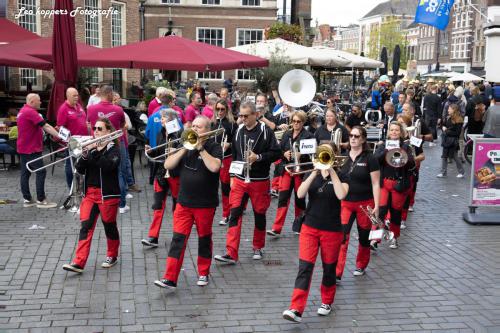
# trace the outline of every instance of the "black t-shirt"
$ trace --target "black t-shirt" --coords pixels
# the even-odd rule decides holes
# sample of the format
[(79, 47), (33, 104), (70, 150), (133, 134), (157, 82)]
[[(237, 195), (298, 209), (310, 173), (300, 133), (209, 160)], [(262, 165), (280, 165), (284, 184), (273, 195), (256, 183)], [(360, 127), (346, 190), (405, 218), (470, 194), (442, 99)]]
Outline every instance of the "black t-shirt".
[(341, 128), (342, 137), (341, 142), (344, 143), (349, 142), (349, 135), (348, 131), (345, 127), (340, 124), (337, 123), (333, 130), (329, 131), (326, 124), (322, 126), (317, 129), (314, 135), (316, 139), (318, 144), (320, 144), (322, 140), (323, 141), (331, 141), (332, 137), (332, 133), (334, 133), (337, 129)]
[[(212, 125), (212, 130), (221, 129), (219, 128), (224, 128), (224, 134), (218, 135), (214, 139), (215, 142), (221, 144), (224, 135), (227, 137), (227, 143), (232, 144), (233, 138), (233, 136), (237, 128), (237, 126), (235, 123), (231, 123), (227, 118), (223, 118), (222, 120), (218, 119), (215, 124)], [(228, 157), (232, 155), (231, 145), (227, 149), (224, 153), (224, 157)]]
[(365, 151), (358, 155), (354, 161), (349, 157), (341, 170), (341, 174), (345, 176), (348, 180), (349, 188), (348, 194), (344, 200), (353, 202), (356, 201), (362, 201), (372, 199), (373, 197), (372, 185), (370, 172), (381, 170), (377, 159), (369, 152)]
[(421, 133), (419, 134), (423, 135), (427, 135), (432, 133), (431, 132), (429, 128), (423, 120), (418, 116), (414, 116), (413, 121), (413, 125), (417, 119), (420, 120), (420, 125)]
[(364, 113), (361, 113), (361, 116), (359, 117), (351, 113), (347, 119), (345, 124), (351, 128), (351, 129), (355, 126), (362, 126), (366, 123), (364, 115)]
[[(199, 153), (197, 150), (189, 150), (180, 162), (181, 166), (180, 179), (180, 187), (178, 201), (181, 205), (192, 208), (210, 208), (218, 206), (218, 196), (219, 172), (214, 173), (208, 170)], [(206, 142), (204, 147), (208, 154), (218, 159), (222, 160), (222, 149), (220, 143), (215, 143), (212, 138)]]
[[(333, 184), (329, 176), (325, 180), (319, 172), (313, 181), (308, 191), (308, 203), (305, 216), (304, 224), (317, 229), (329, 231), (342, 231), (342, 227), (340, 215), (341, 209), (340, 201), (337, 197), (334, 191)], [(346, 182), (344, 175), (339, 174), (340, 182)], [(309, 174), (306, 175), (306, 179), (309, 175)]]

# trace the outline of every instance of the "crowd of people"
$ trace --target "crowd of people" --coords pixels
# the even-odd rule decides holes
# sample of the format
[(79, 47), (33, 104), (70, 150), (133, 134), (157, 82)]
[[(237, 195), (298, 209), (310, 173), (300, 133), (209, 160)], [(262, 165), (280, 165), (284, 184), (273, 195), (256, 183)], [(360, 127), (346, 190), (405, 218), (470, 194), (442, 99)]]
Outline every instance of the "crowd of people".
[[(389, 248), (398, 249), (401, 239), (401, 230), (406, 228), (408, 213), (413, 211), (420, 166), (425, 158), (423, 141), (435, 146), (441, 128), (442, 162), (439, 177), (446, 177), (449, 158), (456, 162), (459, 179), (465, 175), (458, 152), (463, 135), (464, 118), (468, 119), (468, 132), (498, 136), (500, 101), (500, 90), (482, 85), (464, 88), (429, 81), (422, 87), (418, 81), (403, 80), (394, 88), (385, 81), (374, 83), (369, 108), (382, 111), (375, 127), (383, 133), (381, 142), (369, 142), (364, 105), (354, 104), (348, 114), (339, 115), (334, 97), (323, 98), (327, 108), (320, 117), (289, 107), (275, 91), (268, 94), (258, 93), (253, 100), (239, 101), (236, 106), (229, 83), (217, 93), (204, 93), (197, 86), (187, 97), (187, 105), (180, 107), (176, 91), (160, 87), (148, 107), (145, 134), (147, 155), (150, 162), (150, 183), (154, 193), (153, 218), (142, 244), (148, 248), (157, 247), (168, 196), (172, 196), (172, 235), (163, 277), (153, 282), (161, 288), (176, 289), (188, 240), (194, 223), (198, 234), (198, 286), (208, 286), (212, 259), (224, 265), (236, 265), (240, 256), (240, 241), (245, 210), (250, 199), (254, 220), (254, 227), (251, 258), (261, 260), (265, 255), (266, 237), (278, 239), (283, 233), (291, 197), (294, 192), (294, 232), (299, 234), (299, 267), (289, 308), (282, 313), (285, 319), (300, 323), (306, 304), (316, 259), (320, 249), (323, 272), (321, 287), (321, 304), (317, 313), (324, 316), (331, 313), (337, 284), (343, 277), (351, 228), (356, 220), (359, 238), (354, 276), (364, 275), (369, 264), (371, 252), (376, 251), (381, 241), (369, 235), (382, 225), (372, 221), (381, 221), (384, 229), (390, 233)], [(73, 88), (67, 89), (65, 102), (59, 109), (56, 129), (39, 116), (40, 97), (30, 93), (18, 116), (19, 137), (16, 144), (21, 158), (21, 188), (25, 207), (51, 208), (57, 205), (48, 201), (44, 192), (45, 169), (36, 173), (37, 201), (30, 195), (27, 163), (43, 155), (43, 130), (59, 141), (61, 127), (78, 136), (90, 136), (104, 139), (85, 147), (81, 155), (68, 158), (65, 169), (67, 186), (71, 187), (75, 171), (84, 176), (83, 197), (80, 207), (81, 226), (75, 256), (63, 269), (77, 273), (84, 272), (98, 216), (102, 220), (107, 240), (107, 256), (101, 266), (109, 269), (118, 262), (120, 241), (116, 214), (128, 212), (127, 199), (141, 190), (135, 182), (127, 146), (127, 131), (132, 126), (120, 104), (120, 96), (108, 85), (102, 85), (90, 99), (85, 110), (79, 102), (78, 92)], [(222, 225), (227, 225), (225, 253), (213, 255), (212, 227), (216, 209), (219, 205), (219, 183), (221, 189)], [(342, 163), (320, 165), (314, 155), (300, 153), (300, 142), (313, 139), (321, 149), (333, 152), (330, 158), (335, 160), (343, 154)], [(267, 229), (267, 213), (273, 195), (277, 197), (277, 209), (271, 228)], [(43, 159), (38, 159), (33, 167), (43, 167)], [(119, 135), (108, 140), (113, 132)]]

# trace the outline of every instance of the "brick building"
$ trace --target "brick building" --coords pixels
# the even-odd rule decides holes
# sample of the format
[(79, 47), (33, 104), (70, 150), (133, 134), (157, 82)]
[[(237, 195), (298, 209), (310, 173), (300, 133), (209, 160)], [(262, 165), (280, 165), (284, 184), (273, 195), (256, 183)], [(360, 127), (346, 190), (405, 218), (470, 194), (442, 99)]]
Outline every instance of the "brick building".
[[(97, 47), (109, 47), (122, 45), (139, 41), (140, 32), (139, 7), (139, 0), (74, 0), (74, 9), (107, 9), (111, 7), (116, 10), (114, 14), (107, 16), (96, 16), (80, 14), (75, 15), (76, 40)], [(44, 16), (38, 9), (42, 10), (51, 9), (53, 5), (53, 0), (7, 0), (5, 14), (6, 18), (43, 37), (50, 37), (52, 34), (53, 18)], [(112, 69), (82, 69), (80, 73), (81, 78), (87, 78), (87, 83), (99, 82), (103, 81), (112, 83), (119, 92), (126, 96), (132, 82), (138, 82), (140, 78), (140, 70)], [(12, 90), (25, 90), (28, 81), (32, 83), (33, 90), (44, 90), (50, 83), (53, 77), (50, 71), (11, 68), (9, 72), (10, 86)], [(32, 14), (21, 16), (16, 20), (15, 16), (23, 6), (28, 10), (32, 10)]]
[[(161, 37), (168, 31), (170, 19), (171, 29), (176, 35), (226, 48), (260, 41), (264, 39), (264, 30), (276, 22), (277, 12), (277, 0), (146, 0), (145, 5), (145, 33), (146, 39)], [(201, 73), (182, 72), (181, 79), (198, 78), (204, 81), (220, 83), (224, 79), (230, 76), (239, 80), (246, 80), (254, 78), (251, 70), (232, 71)]]

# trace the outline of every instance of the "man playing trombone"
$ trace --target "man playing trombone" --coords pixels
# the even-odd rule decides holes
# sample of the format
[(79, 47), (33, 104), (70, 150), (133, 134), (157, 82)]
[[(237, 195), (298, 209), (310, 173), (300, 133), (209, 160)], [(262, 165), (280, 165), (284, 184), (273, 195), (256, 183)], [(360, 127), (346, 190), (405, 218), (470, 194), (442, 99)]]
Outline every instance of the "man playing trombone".
[[(20, 156), (21, 168), (21, 176), (20, 178), (21, 190), (24, 200), (23, 206), (28, 207), (37, 206), (37, 208), (55, 208), (57, 203), (47, 202), (44, 187), (45, 183), (46, 171), (43, 167), (43, 159), (40, 159), (43, 151), (43, 131), (57, 138), (59, 133), (50, 125), (46, 122), (38, 112), (41, 104), (40, 95), (32, 93), (27, 95), (25, 104), (18, 113), (17, 120), (18, 131), (17, 150)], [(33, 201), (30, 191), (29, 184), (29, 180), (31, 173), (27, 167), (27, 164), (34, 159), (38, 159), (32, 166), (38, 169), (43, 168), (36, 172), (36, 183), (37, 201)]]
[(222, 149), (220, 143), (215, 143), (213, 139), (208, 139), (210, 127), (210, 120), (204, 116), (197, 116), (192, 123), (192, 129), (196, 134), (196, 142), (193, 150), (183, 148), (168, 156), (164, 165), (165, 169), (171, 170), (180, 165), (180, 189), (177, 203), (173, 219), (173, 235), (166, 263), (166, 270), (162, 279), (154, 282), (158, 286), (162, 288), (175, 289), (182, 264), (187, 243), (193, 224), (195, 224), (199, 239), (198, 248), (198, 269), (199, 277), (197, 286), (206, 286), (209, 281), (209, 276), (212, 254), (212, 227), (215, 210), (218, 205), (218, 194), (219, 172), (222, 162)]

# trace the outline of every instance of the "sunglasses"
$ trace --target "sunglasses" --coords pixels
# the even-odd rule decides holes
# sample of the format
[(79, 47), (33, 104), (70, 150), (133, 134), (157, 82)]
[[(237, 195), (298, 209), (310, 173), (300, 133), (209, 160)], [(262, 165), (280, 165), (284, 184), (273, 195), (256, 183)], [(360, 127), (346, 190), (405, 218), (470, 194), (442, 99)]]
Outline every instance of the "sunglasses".
[(102, 131), (105, 129), (102, 127), (98, 126), (94, 126), (93, 129), (95, 131)]
[(326, 103), (329, 104), (333, 103), (332, 102), (328, 100)]
[(361, 138), (361, 135), (351, 134), (350, 133), (349, 137), (352, 138), (358, 139)]
[(226, 108), (216, 108), (217, 111), (226, 111)]
[(299, 124), (303, 122), (300, 120), (292, 120), (292, 123)]
[(240, 113), (239, 118), (243, 118), (246, 119), (251, 115), (249, 114), (241, 114)]

